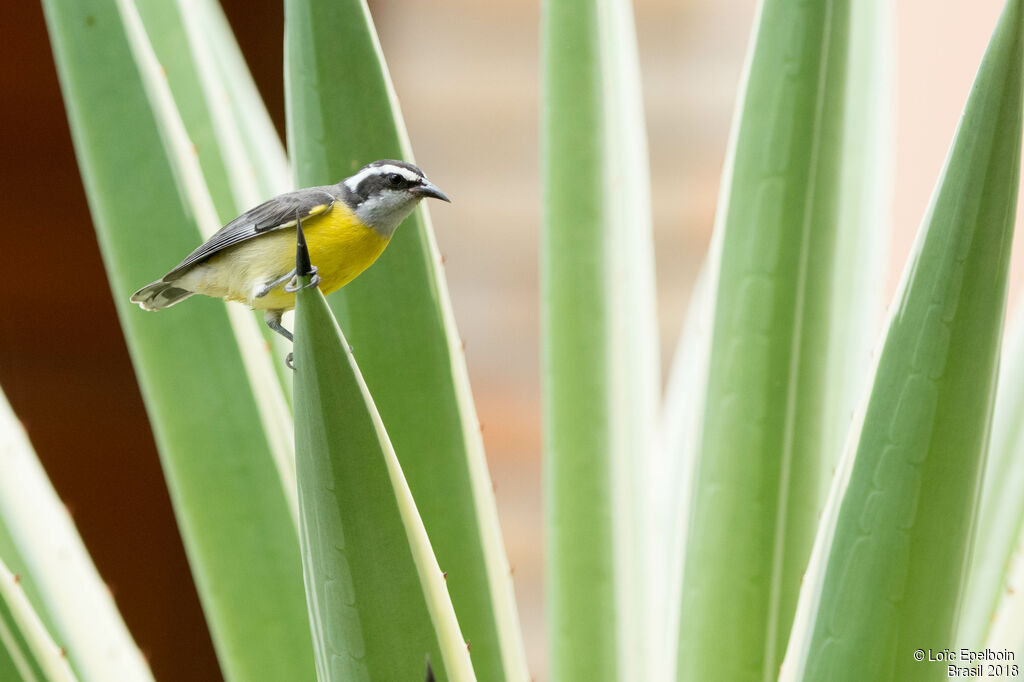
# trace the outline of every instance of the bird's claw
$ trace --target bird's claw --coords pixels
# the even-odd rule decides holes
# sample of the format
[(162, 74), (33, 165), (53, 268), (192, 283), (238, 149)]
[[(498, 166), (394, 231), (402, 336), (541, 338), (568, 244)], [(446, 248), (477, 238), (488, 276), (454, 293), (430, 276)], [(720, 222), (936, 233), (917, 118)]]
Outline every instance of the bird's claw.
[(276, 287), (289, 281), (289, 278), (293, 276), (294, 270), (292, 272), (269, 282), (268, 282), (255, 293), (255, 298), (262, 298), (266, 296)]
[(303, 288), (314, 287), (318, 286), (322, 280), (318, 273), (316, 266), (311, 266), (311, 274), (310, 281), (304, 285), (300, 285), (298, 281), (298, 275), (293, 275), (289, 282), (284, 286), (284, 290), (289, 293), (294, 293)]
[(294, 356), (293, 352), (289, 352), (285, 357), (285, 365), (293, 371), (296, 369), (294, 363)]

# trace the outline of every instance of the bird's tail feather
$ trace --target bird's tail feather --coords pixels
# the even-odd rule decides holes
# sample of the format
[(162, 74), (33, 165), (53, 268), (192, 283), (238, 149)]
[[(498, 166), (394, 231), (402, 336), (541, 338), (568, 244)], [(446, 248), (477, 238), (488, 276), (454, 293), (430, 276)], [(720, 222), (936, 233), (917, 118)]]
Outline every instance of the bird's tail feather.
[(144, 310), (153, 311), (160, 310), (171, 306), (191, 296), (194, 292), (182, 288), (175, 283), (160, 280), (143, 287), (131, 296), (131, 301), (140, 305)]

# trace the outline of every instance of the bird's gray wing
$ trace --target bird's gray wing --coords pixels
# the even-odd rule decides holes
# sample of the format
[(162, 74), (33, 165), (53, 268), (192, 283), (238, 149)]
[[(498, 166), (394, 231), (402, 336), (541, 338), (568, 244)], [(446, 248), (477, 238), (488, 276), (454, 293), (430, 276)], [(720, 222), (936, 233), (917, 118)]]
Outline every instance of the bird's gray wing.
[(295, 226), (297, 215), (303, 219), (324, 213), (330, 209), (337, 199), (331, 192), (332, 187), (319, 187), (300, 190), (275, 197), (244, 213), (227, 224), (196, 249), (164, 277), (164, 281), (172, 280), (192, 266), (205, 260), (229, 247), (270, 231)]

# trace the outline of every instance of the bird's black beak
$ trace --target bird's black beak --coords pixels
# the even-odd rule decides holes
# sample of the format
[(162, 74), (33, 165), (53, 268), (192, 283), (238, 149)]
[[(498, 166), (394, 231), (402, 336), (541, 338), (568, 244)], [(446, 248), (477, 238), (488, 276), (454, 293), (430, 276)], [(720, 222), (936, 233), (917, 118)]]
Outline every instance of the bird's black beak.
[(410, 188), (408, 192), (421, 197), (429, 197), (439, 199), (449, 203), (452, 203), (448, 196), (437, 187), (428, 181), (424, 180), (422, 184)]

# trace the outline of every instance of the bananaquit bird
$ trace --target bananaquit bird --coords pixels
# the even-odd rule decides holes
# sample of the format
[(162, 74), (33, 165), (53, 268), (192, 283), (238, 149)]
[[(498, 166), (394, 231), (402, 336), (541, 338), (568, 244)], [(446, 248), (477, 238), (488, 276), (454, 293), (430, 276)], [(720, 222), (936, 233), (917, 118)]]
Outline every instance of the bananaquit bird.
[(326, 295), (344, 286), (375, 262), (389, 242), (396, 228), (425, 196), (450, 201), (440, 189), (428, 181), (419, 167), (398, 160), (381, 160), (370, 164), (338, 184), (304, 189), (275, 197), (232, 220), (159, 280), (132, 294), (131, 301), (150, 311), (165, 309), (197, 293), (244, 303), (254, 310), (265, 310), (264, 321), (272, 329), (293, 341), (293, 335), (280, 324), (283, 313), (295, 307), (295, 273), (296, 223), (301, 220), (315, 274), (313, 280)]

